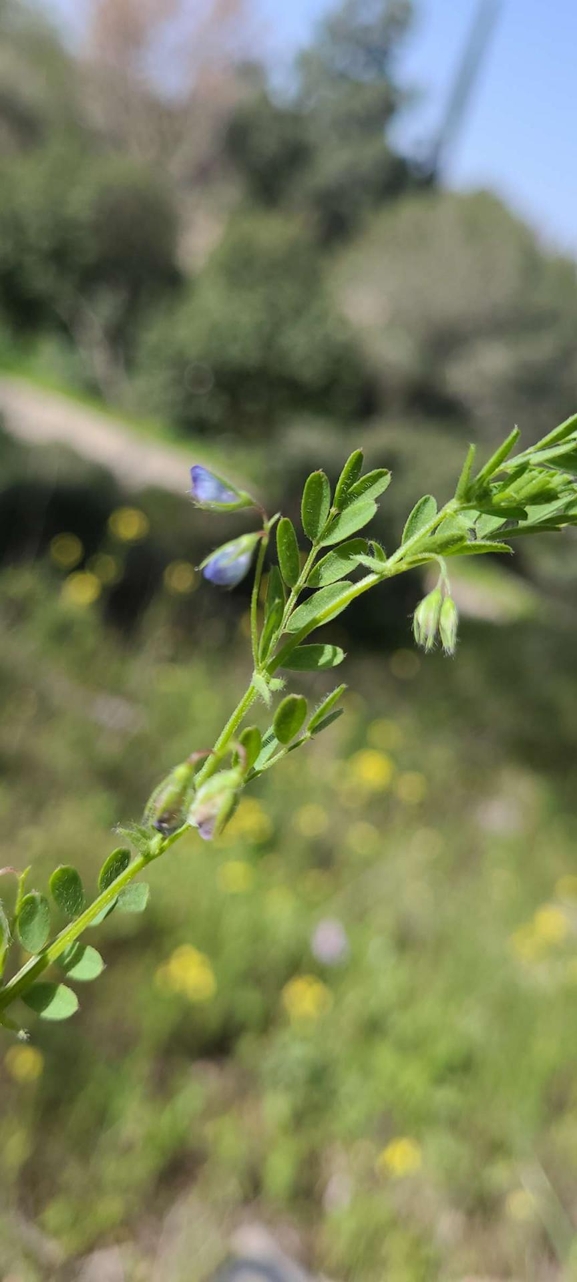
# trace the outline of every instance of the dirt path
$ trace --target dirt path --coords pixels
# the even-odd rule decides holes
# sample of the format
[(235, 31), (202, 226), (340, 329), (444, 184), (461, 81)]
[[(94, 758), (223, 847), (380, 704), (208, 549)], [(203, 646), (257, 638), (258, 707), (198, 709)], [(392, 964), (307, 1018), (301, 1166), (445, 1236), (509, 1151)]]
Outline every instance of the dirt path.
[[(65, 444), (84, 457), (105, 467), (117, 477), (125, 488), (138, 489), (151, 485), (179, 494), (187, 492), (188, 468), (192, 460), (187, 449), (149, 440), (126, 424), (54, 392), (42, 389), (21, 378), (0, 375), (0, 414), (9, 433), (30, 444), (43, 445), (53, 443)], [(195, 446), (194, 457), (198, 462), (198, 452)]]

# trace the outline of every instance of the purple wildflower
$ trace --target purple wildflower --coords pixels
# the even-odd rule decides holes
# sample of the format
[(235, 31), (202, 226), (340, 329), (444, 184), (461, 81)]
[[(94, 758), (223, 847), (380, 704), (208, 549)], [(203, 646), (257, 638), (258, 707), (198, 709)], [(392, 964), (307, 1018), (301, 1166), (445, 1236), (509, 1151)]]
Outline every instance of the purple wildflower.
[(215, 473), (200, 465), (193, 465), (190, 470), (191, 480), (191, 496), (197, 506), (207, 509), (220, 510), (233, 510), (250, 506), (254, 506), (254, 501), (249, 494), (234, 487), (231, 483), (224, 480)]
[(219, 547), (202, 562), (200, 568), (205, 578), (218, 585), (231, 588), (235, 586), (244, 578), (250, 567), (259, 536), (258, 532), (241, 536)]
[(345, 929), (337, 919), (325, 918), (318, 923), (313, 933), (311, 941), (311, 949), (316, 959), (326, 965), (336, 965), (346, 960), (349, 952), (349, 942)]

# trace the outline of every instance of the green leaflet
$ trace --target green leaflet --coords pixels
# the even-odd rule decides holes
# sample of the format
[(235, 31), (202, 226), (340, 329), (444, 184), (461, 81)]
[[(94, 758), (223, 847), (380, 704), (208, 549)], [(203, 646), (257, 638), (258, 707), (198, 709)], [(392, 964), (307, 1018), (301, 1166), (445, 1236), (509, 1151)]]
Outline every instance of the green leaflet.
[(260, 730), (257, 727), (253, 726), (244, 729), (239, 738), (240, 743), (244, 749), (246, 756), (246, 771), (250, 770), (254, 765), (261, 751), (262, 745), (262, 738)]
[(148, 903), (150, 892), (150, 888), (148, 884), (143, 882), (137, 882), (129, 885), (122, 889), (118, 896), (116, 907), (118, 912), (137, 914), (144, 911)]
[(493, 553), (512, 553), (511, 547), (504, 543), (479, 540), (475, 542), (465, 542), (459, 546), (444, 550), (443, 555), (447, 557), (466, 555), (477, 555)]
[[(326, 697), (320, 704), (310, 718), (307, 729), (310, 734), (317, 732), (325, 727), (330, 713), (335, 720), (334, 710), (336, 705), (342, 697), (347, 688), (345, 684), (341, 684)], [(340, 710), (335, 714), (340, 716)]]
[(384, 493), (390, 484), (392, 478), (390, 470), (382, 468), (370, 471), (358, 480), (350, 489), (347, 505), (362, 498), (366, 500), (374, 500)]
[(300, 573), (300, 555), (296, 533), (293, 525), (289, 518), (283, 517), (279, 522), (276, 533), (277, 553), (280, 571), (285, 582), (290, 588), (296, 586)]
[(9, 921), (4, 908), (2, 901), (0, 901), (0, 977), (2, 974), (5, 959), (11, 943), (11, 933)]
[(60, 866), (52, 873), (49, 884), (51, 893), (57, 905), (67, 918), (73, 919), (80, 915), (85, 905), (85, 897), (81, 877), (73, 866)]
[(280, 572), (277, 566), (272, 566), (269, 576), (265, 609), (265, 616), (259, 648), (259, 657), (262, 661), (268, 655), (273, 639), (281, 624), (285, 606), (285, 596)]
[(22, 995), (22, 999), (27, 1006), (45, 1020), (56, 1021), (61, 1021), (70, 1017), (77, 1011), (79, 1003), (75, 993), (65, 985), (48, 982), (39, 982), (34, 984)]
[(337, 708), (321, 719), (310, 732), (311, 735), (317, 735), (327, 728), (342, 716), (344, 710), (341, 708)]
[(276, 712), (273, 723), (273, 731), (280, 744), (286, 745), (294, 738), (304, 723), (307, 713), (307, 702), (303, 695), (290, 694), (283, 699)]
[(357, 567), (359, 555), (368, 554), (369, 546), (367, 540), (359, 538), (350, 540), (327, 554), (315, 565), (308, 578), (307, 586), (317, 588), (326, 586), (344, 577)]
[(455, 498), (461, 502), (467, 501), (471, 485), (472, 470), (476, 454), (476, 446), (472, 443), (469, 447), (457, 485), (455, 493)]
[(382, 574), (385, 563), (381, 558), (369, 555), (367, 556), (363, 555), (358, 558), (358, 564), (367, 569), (373, 573)]
[(443, 520), (431, 536), (427, 547), (444, 554), (451, 547), (461, 544), (468, 539), (469, 527), (462, 517), (457, 515), (452, 515)]
[(539, 442), (534, 448), (536, 451), (540, 451), (563, 440), (570, 435), (577, 431), (577, 414), (574, 414), (553, 430)]
[(289, 654), (281, 666), (287, 669), (298, 671), (315, 671), (329, 669), (339, 665), (345, 659), (345, 652), (338, 646), (327, 644), (300, 645)]
[(367, 501), (361, 500), (353, 503), (349, 506), (331, 522), (328, 529), (320, 541), (320, 546), (328, 546), (339, 542), (368, 524), (377, 512), (377, 504), (371, 500)]
[(45, 896), (36, 891), (32, 891), (24, 896), (21, 903), (16, 923), (16, 932), (21, 943), (28, 953), (39, 953), (47, 941), (50, 929), (50, 909), (48, 901)]
[(342, 511), (348, 503), (351, 488), (356, 482), (360, 476), (363, 464), (363, 451), (359, 449), (353, 452), (346, 461), (341, 473), (336, 487), (334, 499), (334, 506), (337, 511)]
[(351, 598), (349, 594), (355, 587), (350, 581), (345, 580), (321, 589), (296, 609), (287, 623), (287, 632), (295, 633), (306, 627), (310, 630), (336, 616), (348, 605)]
[(99, 952), (94, 947), (76, 942), (61, 955), (60, 965), (68, 977), (78, 982), (90, 982), (96, 979), (104, 969), (104, 962)]
[(107, 889), (125, 870), (128, 866), (131, 858), (130, 851), (124, 848), (119, 848), (109, 854), (100, 871), (98, 881), (98, 886), (100, 891)]
[(475, 478), (475, 486), (482, 485), (488, 481), (499, 470), (501, 466), (508, 457), (520, 437), (520, 432), (518, 428), (514, 428), (513, 430), (502, 444), (493, 454)]
[(325, 473), (319, 470), (310, 475), (305, 484), (302, 497), (301, 514), (303, 530), (311, 542), (317, 542), (329, 516), (330, 506), (330, 487), (328, 479)]
[(274, 727), (270, 727), (263, 737), (261, 750), (257, 759), (254, 764), (253, 769), (255, 773), (259, 773), (265, 766), (271, 757), (274, 756), (280, 745), (273, 728)]
[(437, 512), (437, 503), (434, 497), (429, 495), (425, 495), (420, 499), (412, 510), (408, 518), (403, 531), (402, 540), (403, 545), (420, 533), (434, 518)]

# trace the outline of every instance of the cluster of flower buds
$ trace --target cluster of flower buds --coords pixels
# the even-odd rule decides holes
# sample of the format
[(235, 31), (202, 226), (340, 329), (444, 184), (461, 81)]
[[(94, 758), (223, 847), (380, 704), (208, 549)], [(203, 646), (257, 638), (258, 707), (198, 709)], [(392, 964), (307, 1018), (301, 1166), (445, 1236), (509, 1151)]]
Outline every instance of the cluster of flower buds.
[[(245, 577), (250, 568), (258, 541), (262, 536), (262, 531), (241, 536), (222, 545), (206, 557), (199, 567), (204, 577), (216, 585), (233, 588)], [(191, 467), (191, 496), (196, 506), (206, 510), (229, 512), (248, 507), (258, 508), (256, 501), (246, 492), (238, 489), (215, 473), (198, 464)]]
[(458, 626), (458, 612), (454, 601), (450, 595), (444, 593), (438, 585), (418, 605), (413, 617), (413, 630), (416, 642), (427, 652), (432, 650), (439, 635), (445, 655), (455, 654)]

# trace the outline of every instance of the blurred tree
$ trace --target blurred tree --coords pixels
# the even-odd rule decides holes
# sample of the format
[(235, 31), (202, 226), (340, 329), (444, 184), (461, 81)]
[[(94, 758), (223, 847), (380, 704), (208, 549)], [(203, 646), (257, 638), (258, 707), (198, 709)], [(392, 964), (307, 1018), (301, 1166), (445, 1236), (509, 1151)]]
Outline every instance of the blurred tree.
[(411, 0), (346, 0), (341, 8), (330, 14), (321, 27), (317, 40), (300, 56), (298, 102), (308, 118), (315, 151), (315, 159), (305, 183), (305, 193), (316, 215), (323, 236), (328, 240), (351, 232), (358, 224), (363, 213), (400, 190), (408, 181), (407, 164), (386, 144), (385, 131), (404, 97), (394, 76), (394, 60), (400, 43), (408, 28), (412, 12)]
[(33, 331), (43, 327), (63, 326), (84, 356), (95, 385), (106, 398), (118, 400), (124, 389), (125, 373), (136, 329), (145, 310), (179, 279), (175, 264), (176, 214), (169, 194), (156, 176), (144, 167), (120, 157), (94, 157), (71, 146), (56, 146), (3, 162), (0, 181), (4, 195), (0, 210), (0, 303), (15, 326)]
[(224, 124), (242, 92), (235, 67), (255, 41), (249, 0), (207, 0), (201, 4), (193, 0), (92, 0), (87, 41), (84, 53), (87, 74), (86, 97), (90, 117), (103, 137), (138, 159), (157, 165), (186, 187), (219, 169), (219, 141)]
[(518, 421), (530, 440), (567, 415), (574, 406), (577, 360), (574, 338), (577, 316), (577, 277), (574, 263), (541, 249), (532, 231), (495, 197), (483, 192), (470, 195), (431, 192), (412, 196), (379, 213), (360, 239), (340, 255), (332, 280), (345, 317), (355, 329), (380, 390), (381, 407), (405, 418), (413, 414), (457, 426), (464, 435), (491, 438)]
[(394, 75), (394, 57), (411, 18), (411, 5), (405, 0), (348, 0), (324, 21), (313, 44), (301, 54), (297, 61), (294, 92), (289, 102), (274, 101), (261, 83), (250, 99), (240, 104), (227, 132), (227, 149), (244, 178), (251, 197), (269, 204), (283, 202), (308, 212), (321, 239), (327, 242), (354, 232), (364, 213), (401, 190), (409, 181), (408, 165), (387, 145), (386, 130), (403, 97)]
[(233, 219), (224, 239), (197, 280), (174, 309), (157, 318), (144, 335), (140, 353), (140, 392), (142, 399), (186, 427), (205, 432), (215, 428), (268, 439), (289, 411), (320, 410), (340, 421), (361, 412), (367, 391), (365, 377), (354, 347), (348, 325), (335, 315), (325, 294), (318, 254), (298, 221), (283, 215), (248, 212)]
[(41, 143), (54, 131), (76, 130), (77, 126), (77, 88), (74, 61), (64, 48), (56, 32), (40, 12), (20, 0), (0, 0), (0, 154), (10, 154)]

